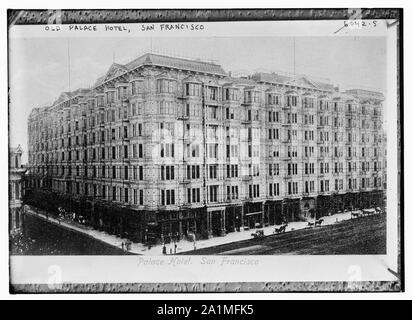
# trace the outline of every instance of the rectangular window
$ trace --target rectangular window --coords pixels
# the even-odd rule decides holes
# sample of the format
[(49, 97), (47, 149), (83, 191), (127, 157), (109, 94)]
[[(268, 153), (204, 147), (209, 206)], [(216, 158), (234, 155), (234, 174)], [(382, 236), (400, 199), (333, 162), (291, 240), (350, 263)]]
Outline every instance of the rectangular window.
[(139, 190), (139, 204), (142, 205), (144, 204), (143, 191), (144, 190)]
[(116, 201), (116, 187), (112, 187), (112, 200), (115, 201)]
[(210, 186), (209, 187), (209, 202), (217, 202), (218, 186), (214, 185)]
[(138, 147), (139, 145), (139, 158), (143, 158), (143, 144), (139, 144)]
[(189, 187), (187, 190), (187, 202), (190, 203), (191, 203), (191, 190)]
[(129, 196), (128, 192), (129, 194), (129, 190), (130, 189), (126, 188), (124, 190), (124, 202), (127, 203), (129, 202)]
[(139, 180), (143, 180), (144, 179), (143, 174), (143, 166), (139, 166)]

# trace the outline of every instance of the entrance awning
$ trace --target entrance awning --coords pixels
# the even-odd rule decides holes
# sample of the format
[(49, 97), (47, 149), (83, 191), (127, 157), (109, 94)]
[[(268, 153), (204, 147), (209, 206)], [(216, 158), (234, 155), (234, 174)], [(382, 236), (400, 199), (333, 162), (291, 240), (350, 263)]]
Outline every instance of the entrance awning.
[(209, 207), (211, 208), (207, 208), (207, 212), (217, 212), (224, 211), (226, 207)]
[(262, 211), (258, 211), (260, 212), (256, 212), (246, 213), (245, 216), (255, 215), (260, 214), (262, 214)]

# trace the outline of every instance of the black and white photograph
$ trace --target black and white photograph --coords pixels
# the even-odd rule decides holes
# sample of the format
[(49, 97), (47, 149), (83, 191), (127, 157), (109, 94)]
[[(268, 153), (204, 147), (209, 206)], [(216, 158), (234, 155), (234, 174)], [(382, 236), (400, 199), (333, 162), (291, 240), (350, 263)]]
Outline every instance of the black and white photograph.
[(8, 29), (9, 132), (9, 242), (11, 286), (25, 292), (24, 285), (41, 284), (43, 293), (57, 290), (67, 283), (173, 283), (334, 281), (350, 283), (343, 289), (351, 290), (350, 281), (399, 281), (400, 232), (398, 123), (399, 119), (399, 19), (363, 18), (362, 11), (345, 9), (350, 15), (344, 19), (305, 19), (261, 21), (199, 21), (116, 23), (76, 21), (78, 12), (65, 22), (65, 11), (54, 10), (35, 24), (18, 23), (19, 19), (30, 20), (30, 11), (9, 15), (16, 20)]

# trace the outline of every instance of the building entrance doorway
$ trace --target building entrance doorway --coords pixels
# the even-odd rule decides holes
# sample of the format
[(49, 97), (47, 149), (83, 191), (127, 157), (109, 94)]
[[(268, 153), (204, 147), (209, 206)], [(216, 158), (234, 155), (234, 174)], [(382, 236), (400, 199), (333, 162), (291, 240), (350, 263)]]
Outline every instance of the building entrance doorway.
[(212, 235), (215, 236), (220, 236), (222, 232), (222, 211), (212, 211), (211, 214), (211, 227)]

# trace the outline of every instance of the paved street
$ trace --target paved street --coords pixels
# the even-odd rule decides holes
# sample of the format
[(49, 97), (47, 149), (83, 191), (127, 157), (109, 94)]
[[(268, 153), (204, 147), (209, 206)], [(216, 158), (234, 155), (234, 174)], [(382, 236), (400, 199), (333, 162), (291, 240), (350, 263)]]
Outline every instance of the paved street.
[(92, 237), (87, 234), (68, 228), (62, 223), (61, 225), (46, 220), (42, 217), (31, 214), (26, 214), (24, 224), (24, 231), (20, 236), (11, 238), (10, 245), (10, 249), (11, 255), (123, 255), (128, 253), (118, 247), (113, 246), (109, 244)]
[(385, 254), (386, 250), (386, 214), (377, 214), (344, 221), (331, 225), (314, 228), (298, 230), (276, 235), (270, 235), (261, 239), (252, 239), (201, 249), (194, 251), (181, 253), (183, 254), (200, 255), (222, 254), (220, 255), (266, 255), (287, 254), (294, 255), (315, 254), (319, 255), (340, 254)]
[[(218, 237), (196, 241), (197, 250), (193, 251), (194, 243), (186, 240), (181, 241), (177, 243), (177, 254), (194, 255), (213, 255), (217, 254), (232, 255), (318, 254), (384, 254), (386, 249), (386, 228), (385, 224), (386, 214), (377, 214), (351, 219), (351, 213), (347, 212), (323, 217), (324, 221), (321, 227), (307, 228), (307, 222), (291, 222), (283, 234), (273, 234), (274, 226), (264, 227), (265, 238), (252, 240), (251, 234), (257, 230), (246, 230), (241, 232), (231, 233), (224, 237)], [(30, 209), (29, 211), (37, 217), (29, 221), (44, 220), (26, 227), (26, 231), (30, 231), (30, 250), (35, 254), (88, 254), (125, 254), (162, 255), (162, 245), (153, 246), (150, 250), (144, 245), (140, 243), (132, 243), (129, 252), (120, 249), (123, 239), (73, 222), (58, 220), (50, 217), (46, 218), (45, 212), (37, 213)], [(46, 229), (42, 227), (43, 232), (36, 232), (38, 223), (46, 224)], [(51, 239), (50, 243), (43, 243), (46, 232)], [(167, 253), (172, 250), (172, 245), (167, 245)], [(81, 241), (76, 241), (76, 237), (85, 238)]]

